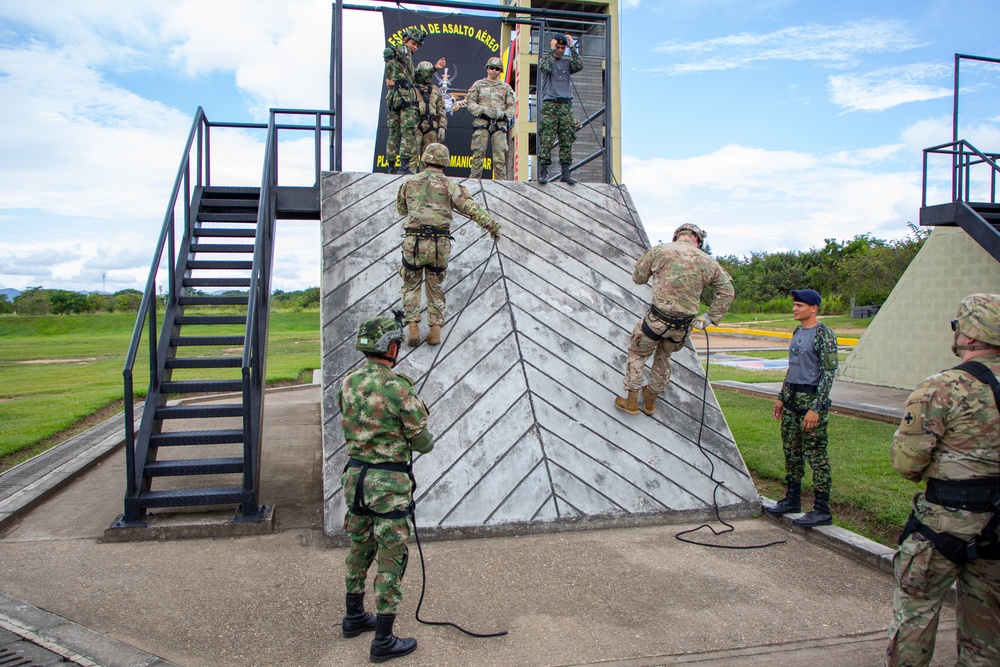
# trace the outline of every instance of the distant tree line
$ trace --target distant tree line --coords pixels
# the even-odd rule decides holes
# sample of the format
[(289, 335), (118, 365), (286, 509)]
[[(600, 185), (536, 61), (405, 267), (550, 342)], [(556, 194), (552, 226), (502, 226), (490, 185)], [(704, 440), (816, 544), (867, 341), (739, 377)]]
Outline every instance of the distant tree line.
[[(138, 312), (143, 293), (135, 289), (124, 289), (111, 294), (97, 292), (83, 293), (60, 289), (47, 289), (41, 286), (28, 287), (11, 301), (6, 294), (0, 294), (0, 314), (32, 315), (106, 313), (121, 312)], [(278, 310), (299, 310), (319, 307), (319, 287), (312, 287), (302, 290), (289, 292), (274, 290), (271, 302), (272, 308)], [(228, 296), (247, 296), (247, 292), (234, 291), (224, 293)], [(205, 295), (205, 293), (189, 289), (188, 295)], [(165, 297), (159, 298), (161, 305)]]
[(762, 252), (743, 257), (723, 256), (717, 258), (733, 279), (736, 297), (731, 310), (736, 313), (771, 312), (791, 312), (791, 299), (788, 292), (792, 289), (814, 289), (823, 296), (823, 314), (847, 313), (852, 305), (882, 305), (929, 235), (929, 231), (908, 223), (909, 234), (900, 240), (888, 241), (867, 234), (859, 235), (848, 241), (841, 242), (827, 238), (823, 247), (808, 250), (770, 253)]

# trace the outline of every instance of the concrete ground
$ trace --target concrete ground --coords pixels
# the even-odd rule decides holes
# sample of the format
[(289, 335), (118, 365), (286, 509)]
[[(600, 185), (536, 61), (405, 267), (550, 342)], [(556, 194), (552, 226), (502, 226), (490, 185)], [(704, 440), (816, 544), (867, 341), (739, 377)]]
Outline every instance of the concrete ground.
[[(418, 650), (393, 665), (811, 665), (881, 665), (893, 587), (892, 575), (824, 545), (844, 541), (842, 529), (805, 531), (762, 518), (735, 521), (735, 532), (715, 537), (706, 529), (697, 534), (706, 542), (745, 546), (787, 539), (787, 543), (761, 549), (727, 550), (682, 543), (674, 535), (688, 526), (646, 527), (428, 543), (423, 546), (427, 577), (422, 619), (456, 622), (475, 632), (510, 631), (504, 638), (471, 638), (452, 628), (420, 625), (413, 619), (423, 581), (417, 547), (413, 543), (396, 633), (419, 639)], [(261, 497), (274, 505), (275, 532), (263, 536), (113, 543), (102, 540), (105, 530), (123, 510), (124, 454), (119, 448), (27, 513), (17, 513), (0, 535), (0, 626), (84, 665), (365, 665), (370, 635), (343, 640), (338, 628), (343, 609), (343, 548), (330, 548), (322, 531), (322, 509), (319, 386), (268, 393)], [(954, 662), (954, 611), (948, 604), (943, 617), (935, 666)]]

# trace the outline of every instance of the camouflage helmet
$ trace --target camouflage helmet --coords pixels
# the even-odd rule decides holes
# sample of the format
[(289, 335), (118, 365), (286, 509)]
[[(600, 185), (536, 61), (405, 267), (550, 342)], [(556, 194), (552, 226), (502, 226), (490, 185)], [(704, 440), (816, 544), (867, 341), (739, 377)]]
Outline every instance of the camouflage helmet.
[(365, 353), (386, 354), (393, 340), (403, 340), (402, 327), (397, 320), (389, 317), (373, 317), (363, 322), (359, 327), (355, 346), (357, 350)]
[(436, 70), (433, 64), (428, 61), (420, 61), (415, 70), (415, 81), (418, 83), (426, 83), (430, 81), (433, 75)]
[(418, 45), (422, 45), (426, 37), (425, 33), (417, 27), (411, 27), (404, 32), (402, 36), (404, 40), (408, 38), (414, 40)]
[(486, 64), (486, 68), (494, 67), (498, 68), (503, 72), (503, 63), (499, 57), (492, 57), (488, 59)]
[(704, 245), (705, 238), (707, 237), (707, 233), (697, 226), (693, 224), (686, 223), (679, 226), (675, 231), (673, 237), (673, 241), (677, 241), (677, 240), (681, 233), (687, 232), (693, 235), (697, 238), (699, 245)]
[(968, 296), (961, 302), (956, 315), (955, 330), (970, 338), (988, 345), (1000, 347), (1000, 294), (977, 293)]
[(424, 151), (421, 159), (424, 164), (436, 165), (444, 168), (450, 166), (450, 154), (448, 148), (444, 145), (440, 143), (430, 143)]

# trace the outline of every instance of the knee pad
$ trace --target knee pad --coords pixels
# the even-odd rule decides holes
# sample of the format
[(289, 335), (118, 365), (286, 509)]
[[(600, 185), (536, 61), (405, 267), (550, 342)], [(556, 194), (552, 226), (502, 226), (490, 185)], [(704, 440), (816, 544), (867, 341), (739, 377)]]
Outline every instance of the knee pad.
[(393, 574), (400, 579), (402, 579), (407, 567), (408, 557), (408, 548), (405, 544), (401, 544), (394, 547), (379, 547), (377, 552), (378, 568), (379, 573)]

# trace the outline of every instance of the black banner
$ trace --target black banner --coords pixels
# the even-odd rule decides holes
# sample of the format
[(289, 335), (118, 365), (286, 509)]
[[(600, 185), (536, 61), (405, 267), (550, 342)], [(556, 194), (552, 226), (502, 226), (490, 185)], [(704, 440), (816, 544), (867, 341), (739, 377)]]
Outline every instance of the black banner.
[[(424, 60), (435, 63), (442, 57), (446, 58), (447, 68), (436, 72), (432, 81), (442, 92), (448, 114), (448, 125), (445, 144), (449, 147), (452, 166), (444, 171), (449, 176), (465, 177), (469, 175), (471, 157), (472, 117), (464, 108), (464, 101), (469, 87), (477, 80), (486, 77), (485, 64), (490, 57), (499, 57), (505, 60), (500, 41), (502, 21), (498, 18), (452, 14), (435, 14), (393, 9), (382, 9), (386, 46), (395, 46), (401, 43), (403, 32), (412, 27), (419, 28), (428, 36), (412, 57), (414, 66)], [(385, 98), (387, 90), (383, 79), (382, 93), (379, 110), (379, 123), (375, 146), (372, 171), (385, 173), (389, 169), (385, 154), (388, 132)], [(492, 178), (492, 161), (488, 150), (482, 178)]]

